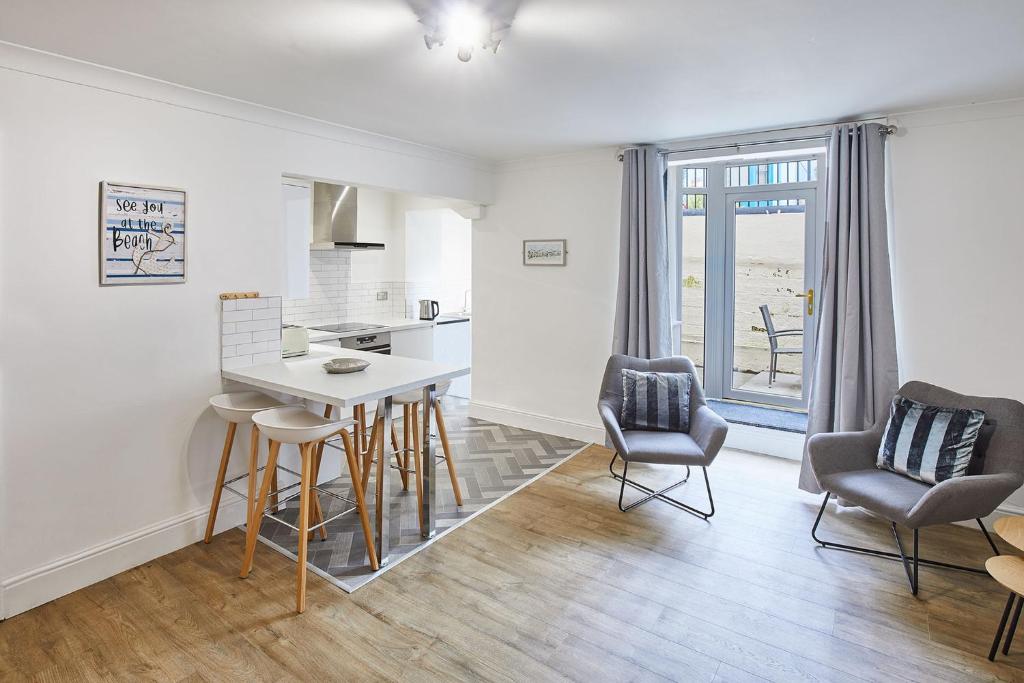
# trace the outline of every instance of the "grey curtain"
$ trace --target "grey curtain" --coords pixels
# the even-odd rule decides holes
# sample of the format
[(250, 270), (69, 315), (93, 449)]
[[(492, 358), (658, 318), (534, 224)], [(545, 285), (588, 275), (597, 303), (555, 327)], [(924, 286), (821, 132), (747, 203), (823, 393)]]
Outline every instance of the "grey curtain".
[(663, 158), (654, 146), (644, 146), (624, 151), (622, 167), (622, 194), (618, 289), (613, 337), (613, 351), (642, 358), (655, 358), (669, 356), (672, 350), (669, 293), (669, 263), (665, 200), (665, 167)]
[[(885, 414), (898, 386), (898, 373), (885, 196), (884, 138), (878, 124), (836, 126), (832, 133), (829, 148), (826, 208), (826, 228), (820, 313), (811, 381), (807, 437), (824, 432), (866, 430)], [(821, 493), (807, 460), (806, 447), (799, 480), (800, 488), (813, 493)]]

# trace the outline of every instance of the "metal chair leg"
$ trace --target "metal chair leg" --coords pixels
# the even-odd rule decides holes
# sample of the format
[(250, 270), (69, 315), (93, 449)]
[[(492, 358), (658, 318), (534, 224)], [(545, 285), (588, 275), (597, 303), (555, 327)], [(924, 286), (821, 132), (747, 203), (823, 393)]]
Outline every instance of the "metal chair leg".
[(988, 657), (989, 661), (993, 661), (998, 650), (998, 647), (1003, 635), (1009, 615), (1012, 606), (1017, 595), (1011, 592), (1008, 599), (1005, 607), (992, 645)]
[[(614, 463), (619, 454), (615, 452), (609, 464), (609, 471), (612, 476), (621, 483), (618, 504), (620, 511), (625, 512), (654, 499), (660, 500), (689, 513), (707, 520), (715, 513), (714, 503), (706, 467), (702, 467), (703, 474), (710, 507), (710, 511), (703, 511), (688, 505), (664, 494), (686, 483), (690, 476), (690, 467), (686, 466), (686, 477), (660, 490), (655, 490), (641, 484), (627, 477), (629, 463), (623, 459), (624, 466), (622, 475), (617, 474), (613, 468)], [(627, 505), (623, 505), (624, 490), (627, 485), (648, 495)]]
[[(865, 554), (883, 558), (900, 560), (903, 564), (908, 577), (913, 595), (917, 595), (919, 585), (918, 576), (919, 565), (923, 564), (934, 567), (963, 571), (980, 574), (987, 574), (986, 569), (969, 567), (927, 559), (919, 557), (919, 530), (914, 529), (914, 550), (912, 559), (908, 559), (904, 551), (894, 523), (892, 523), (893, 532), (897, 545), (898, 553), (894, 553), (875, 549), (848, 545), (824, 540), (818, 537), (817, 531), (831, 494), (827, 491), (811, 531), (813, 540), (824, 548), (830, 548)], [(977, 519), (978, 523), (991, 545), (995, 546), (981, 519)]]

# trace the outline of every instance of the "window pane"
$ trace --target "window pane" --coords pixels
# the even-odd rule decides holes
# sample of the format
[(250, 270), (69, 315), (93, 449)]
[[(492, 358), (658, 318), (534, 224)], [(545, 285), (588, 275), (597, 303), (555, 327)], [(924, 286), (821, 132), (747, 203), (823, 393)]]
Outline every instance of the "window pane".
[(806, 299), (798, 297), (804, 293), (804, 243), (807, 218), (805, 200), (781, 195), (775, 199), (735, 202), (732, 208), (735, 212), (734, 335), (732, 388), (775, 396), (800, 399), (802, 395), (803, 339)]
[(681, 185), (684, 188), (706, 188), (706, 180), (707, 168), (683, 168), (678, 172), (680, 173)]
[(706, 194), (686, 194), (681, 197), (682, 229), (682, 255), (681, 284), (682, 316), (681, 345), (682, 353), (693, 361), (697, 369), (700, 381), (704, 382), (704, 360), (705, 290), (706, 272), (705, 251), (706, 229)]
[(733, 187), (752, 186), (799, 182), (813, 182), (817, 180), (817, 159), (796, 161), (784, 161), (734, 166), (726, 167), (725, 182), (727, 187)]

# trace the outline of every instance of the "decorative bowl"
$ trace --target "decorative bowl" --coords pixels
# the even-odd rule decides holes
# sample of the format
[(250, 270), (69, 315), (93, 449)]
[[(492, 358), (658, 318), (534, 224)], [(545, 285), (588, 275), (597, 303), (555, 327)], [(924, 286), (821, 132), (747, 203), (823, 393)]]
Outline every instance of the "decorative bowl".
[(357, 372), (364, 370), (370, 365), (370, 362), (362, 359), (350, 358), (334, 358), (323, 364), (325, 371), (330, 374), (345, 374)]

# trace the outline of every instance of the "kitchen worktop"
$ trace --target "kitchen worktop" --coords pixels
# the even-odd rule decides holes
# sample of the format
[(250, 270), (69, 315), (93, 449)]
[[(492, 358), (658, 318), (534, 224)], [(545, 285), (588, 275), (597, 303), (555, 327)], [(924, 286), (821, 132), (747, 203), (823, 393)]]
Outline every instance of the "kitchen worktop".
[(403, 330), (431, 327), (435, 325), (435, 321), (402, 318), (371, 316), (364, 316), (353, 320), (332, 320), (324, 321), (319, 325), (326, 325), (349, 322), (359, 322), (380, 325), (385, 327), (369, 330), (362, 330), (342, 332), (330, 332), (311, 329), (316, 325), (305, 325), (309, 330), (309, 340), (311, 344), (376, 333), (391, 332)]
[[(222, 371), (222, 377), (264, 389), (342, 407), (348, 407), (373, 401), (469, 374), (470, 370), (468, 366), (377, 354), (316, 344), (311, 344), (309, 354), (254, 366)], [(348, 374), (328, 374), (322, 367), (323, 362), (338, 357), (364, 359), (371, 363), (365, 371)]]

